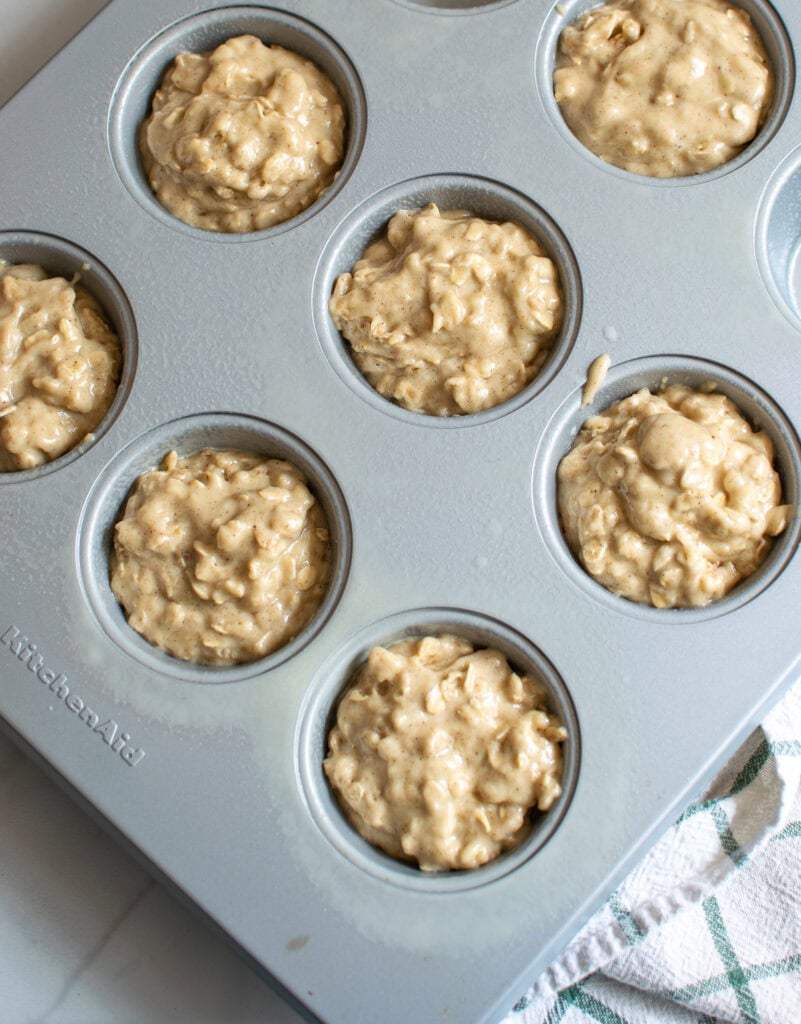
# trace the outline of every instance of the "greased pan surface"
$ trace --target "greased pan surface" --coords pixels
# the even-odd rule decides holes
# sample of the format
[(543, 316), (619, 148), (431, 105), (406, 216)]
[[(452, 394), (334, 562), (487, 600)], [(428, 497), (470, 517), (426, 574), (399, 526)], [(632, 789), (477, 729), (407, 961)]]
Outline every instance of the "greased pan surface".
[[(555, 466), (587, 412), (662, 378), (716, 384), (773, 436), (788, 502), (798, 501), (801, 333), (795, 264), (801, 221), (793, 194), (801, 162), (794, 56), (801, 16), (792, 5), (741, 1), (761, 30), (777, 72), (775, 109), (758, 140), (733, 164), (697, 179), (658, 183), (617, 172), (586, 154), (561, 124), (548, 88), (556, 35), (586, 4), (518, 0), (457, 11), (391, 0), (238, 6), (114, 1), (0, 112), (0, 256), (80, 273), (113, 318), (124, 342), (125, 370), (118, 400), (91, 444), (43, 469), (0, 477), (4, 536), (0, 606), (1, 713), (7, 724), (315, 1017), (330, 1022), (415, 1020), (494, 1021), (545, 965), (792, 679), (801, 650), (794, 627), (798, 526), (794, 519), (760, 572), (723, 602), (701, 611), (663, 613), (614, 599), (578, 570), (561, 540), (555, 509)], [(474, 873), (429, 877), (388, 861), (356, 839), (330, 799), (321, 770), (326, 722), (350, 670), (373, 644), (438, 627), (454, 629), (543, 674), (570, 729), (564, 798), (521, 849)], [(296, 460), (325, 504), (335, 537), (335, 579), (318, 626), (267, 662), (206, 671), (161, 656), (128, 630), (107, 587), (108, 534), (134, 477), (173, 448), (186, 452), (203, 444), (252, 447)], [(553, 358), (531, 389), (502, 407), (469, 419), (437, 421), (406, 414), (373, 395), (355, 374), (325, 312), (332, 282), (395, 210), (429, 201), (523, 223), (549, 246), (562, 272), (568, 316)], [(307, 53), (334, 78), (348, 104), (351, 143), (341, 176), (324, 199), (294, 221), (252, 236), (214, 236), (179, 225), (149, 197), (136, 162), (133, 136), (162, 70), (179, 49), (202, 49), (245, 30)], [(613, 365), (590, 410), (578, 408), (587, 366), (603, 350)]]

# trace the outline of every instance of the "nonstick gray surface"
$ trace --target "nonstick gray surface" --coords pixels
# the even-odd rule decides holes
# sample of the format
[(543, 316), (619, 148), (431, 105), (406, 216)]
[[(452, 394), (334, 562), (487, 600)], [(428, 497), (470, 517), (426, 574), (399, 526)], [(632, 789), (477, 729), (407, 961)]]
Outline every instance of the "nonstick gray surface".
[[(0, 259), (37, 261), (63, 275), (77, 273), (102, 302), (121, 335), (126, 365), (117, 402), (93, 439), (45, 468), (0, 477), (0, 513), (5, 524), (0, 602), (0, 712), (7, 726), (164, 878), (185, 894), (311, 1017), (327, 1022), (493, 1022), (548, 963), (792, 680), (799, 660), (797, 523), (794, 519), (758, 572), (723, 600), (702, 610), (668, 611), (639, 607), (602, 590), (575, 563), (560, 534), (555, 501), (555, 468), (586, 415), (643, 386), (672, 381), (716, 385), (774, 439), (787, 502), (797, 503), (799, 483), (801, 280), (795, 261), (801, 235), (801, 137), (794, 81), (801, 8), (741, 0), (761, 31), (776, 71), (774, 109), (756, 141), (728, 166), (693, 179), (654, 181), (617, 171), (584, 151), (562, 123), (549, 88), (557, 33), (589, 3), (528, 0), (461, 7), (379, 0), (318, 0), (267, 7), (114, 1), (0, 112)], [(351, 672), (375, 643), (445, 629), (500, 648), (515, 666), (540, 673), (569, 728), (563, 797), (520, 848), (473, 872), (428, 875), (389, 859), (356, 837), (328, 791), (321, 766), (332, 709)], [(136, 476), (173, 448), (183, 453), (205, 445), (249, 448), (292, 459), (303, 469), (327, 511), (334, 537), (335, 573), (322, 614), (293, 643), (263, 661), (228, 669), (206, 669), (170, 659), (130, 631), (107, 583), (112, 524)], [(358, 375), (326, 312), (331, 286), (396, 210), (429, 203), (522, 223), (547, 246), (561, 271), (567, 315), (552, 357), (540, 377), (514, 400), (477, 416), (440, 420), (405, 412), (376, 395)], [(335, 80), (349, 108), (349, 148), (342, 172), (330, 191), (303, 215), (272, 230), (241, 236), (214, 235), (179, 224), (151, 197), (136, 159), (135, 132), (163, 70), (179, 49), (202, 50), (244, 30), (307, 54)], [(579, 407), (588, 365), (608, 351), (612, 368), (590, 408)]]

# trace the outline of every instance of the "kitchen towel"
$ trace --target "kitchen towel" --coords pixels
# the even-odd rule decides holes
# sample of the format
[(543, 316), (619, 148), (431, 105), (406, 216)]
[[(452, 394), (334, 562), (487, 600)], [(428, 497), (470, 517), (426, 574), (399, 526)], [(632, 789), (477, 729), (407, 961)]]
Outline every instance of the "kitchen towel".
[(801, 684), (799, 680), (755, 730), (704, 795), (684, 812), (641, 863), (612, 894), (553, 965), (535, 982), (504, 1019), (505, 1024), (801, 1024)]

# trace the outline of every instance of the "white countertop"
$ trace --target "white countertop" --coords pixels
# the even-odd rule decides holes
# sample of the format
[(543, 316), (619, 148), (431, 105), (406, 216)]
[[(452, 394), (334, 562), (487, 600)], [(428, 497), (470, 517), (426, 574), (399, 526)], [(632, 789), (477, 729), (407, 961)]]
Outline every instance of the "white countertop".
[[(148, 875), (13, 744), (0, 735), (0, 1024), (224, 1024), (299, 1024), (301, 1018), (267, 987), (223, 942)], [(105, 0), (0, 0), (0, 106), (104, 5)]]

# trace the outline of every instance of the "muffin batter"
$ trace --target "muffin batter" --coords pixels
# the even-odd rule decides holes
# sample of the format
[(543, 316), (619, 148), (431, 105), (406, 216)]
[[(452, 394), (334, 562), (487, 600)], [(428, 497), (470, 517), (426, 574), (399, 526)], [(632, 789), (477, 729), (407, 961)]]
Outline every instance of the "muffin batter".
[(529, 810), (547, 811), (561, 793), (562, 743), (568, 734), (558, 718), (547, 709), (544, 686), (532, 677), (516, 675), (498, 650), (474, 648), (466, 639), (445, 635), (403, 640), (386, 648), (374, 647), (340, 703), (323, 767), (353, 826), (370, 842), (396, 858), (414, 861), (425, 871), (475, 868), (521, 842), (527, 833)]
[(173, 451), (165, 459), (162, 467), (139, 477), (115, 531), (111, 567), (111, 588), (127, 615), (129, 624), (150, 642), (178, 658), (202, 664), (222, 666), (251, 661), (271, 653), (297, 635), (316, 613), (326, 591), (330, 570), (329, 534), (324, 514), (298, 470), (287, 462), (240, 451), (204, 450), (180, 459)]
[(265, 46), (259, 39), (248, 35), (232, 38), (207, 54), (179, 53), (153, 99), (152, 112), (140, 129), (140, 152), (149, 183), (161, 203), (176, 217), (194, 227), (229, 233), (261, 230), (288, 220), (310, 206), (332, 183), (343, 159), (345, 126), (344, 106), (332, 82), (313, 63), (279, 46)]
[(720, 598), (757, 568), (768, 553), (773, 538), (785, 529), (791, 509), (782, 505), (781, 481), (773, 467), (773, 446), (766, 432), (754, 432), (730, 400), (721, 394), (700, 392), (675, 384), (653, 395), (646, 388), (588, 419), (558, 469), (558, 503), (563, 531), (570, 547), (587, 571), (608, 589), (631, 600), (661, 608), (701, 606)]
[(561, 34), (554, 75), (554, 95), (571, 130), (588, 149), (609, 163), (637, 174), (659, 177), (687, 176), (710, 170), (732, 159), (754, 137), (765, 118), (773, 95), (773, 75), (765, 49), (747, 13), (722, 0), (613, 0), (584, 14)]
[(563, 306), (557, 270), (535, 240), (516, 224), (487, 222), (465, 211), (443, 211), (432, 204), (424, 209), (399, 212), (390, 220), (386, 236), (369, 246), (351, 273), (343, 273), (336, 281), (329, 307), (335, 325), (350, 344), (355, 363), (376, 391), (410, 411), (439, 416), (469, 414), (492, 408), (517, 394), (537, 375), (547, 358), (562, 322)]
[(59, 277), (50, 277), (42, 267), (29, 264), (12, 265), (0, 260), (0, 472), (30, 469), (57, 458), (81, 443), (95, 429), (108, 410), (116, 394), (122, 357), (117, 336), (107, 323), (98, 303), (82, 286)]

